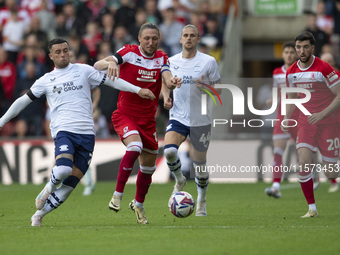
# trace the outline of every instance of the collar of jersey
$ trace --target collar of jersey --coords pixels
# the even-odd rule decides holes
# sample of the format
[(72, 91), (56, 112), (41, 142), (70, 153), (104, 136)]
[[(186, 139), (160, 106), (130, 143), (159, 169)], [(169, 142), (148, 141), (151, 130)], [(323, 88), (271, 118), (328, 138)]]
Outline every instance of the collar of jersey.
[(313, 54), (313, 60), (311, 64), (309, 65), (311, 66), (307, 66), (309, 67), (302, 69), (304, 68), (301, 68), (299, 64), (300, 63), (300, 59), (297, 64), (298, 68), (302, 71), (308, 70), (313, 64), (315, 60), (315, 56)]

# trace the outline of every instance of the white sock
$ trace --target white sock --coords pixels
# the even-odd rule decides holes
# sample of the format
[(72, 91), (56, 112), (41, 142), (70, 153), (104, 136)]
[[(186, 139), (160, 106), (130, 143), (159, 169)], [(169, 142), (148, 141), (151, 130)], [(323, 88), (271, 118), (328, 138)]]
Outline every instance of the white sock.
[(45, 205), (44, 206), (41, 210), (37, 210), (35, 214), (43, 217), (44, 216), (48, 213), (49, 213), (53, 210), (58, 208), (69, 196), (74, 189), (74, 188), (71, 187), (63, 184), (61, 184), (59, 188), (53, 192), (52, 193), (46, 201)]
[(118, 195), (123, 196), (123, 193), (115, 191), (113, 194), (114, 195)]
[(311, 209), (315, 211), (317, 211), (315, 203), (311, 204), (309, 204), (309, 209)]
[(144, 208), (144, 203), (137, 202), (135, 199), (135, 204), (137, 208)]
[(272, 188), (273, 188), (280, 191), (280, 183), (279, 182), (275, 182), (272, 184)]

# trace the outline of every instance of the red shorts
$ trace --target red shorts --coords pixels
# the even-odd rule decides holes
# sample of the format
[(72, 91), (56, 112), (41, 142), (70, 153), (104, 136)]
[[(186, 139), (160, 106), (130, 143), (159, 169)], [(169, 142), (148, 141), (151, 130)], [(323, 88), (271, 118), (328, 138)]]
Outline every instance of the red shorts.
[[(292, 138), (295, 142), (296, 141), (297, 133), (298, 129), (297, 126), (289, 128), (288, 129), (288, 133), (283, 132), (281, 129), (281, 123), (285, 116), (279, 115), (275, 118), (279, 120), (275, 122), (273, 130), (273, 140), (286, 139)], [(290, 123), (289, 121), (289, 125), (293, 125), (295, 123)]]
[(139, 135), (141, 138), (143, 146), (143, 150), (152, 154), (158, 154), (158, 143), (156, 129), (156, 123), (155, 118), (132, 117), (122, 113), (117, 109), (112, 115), (111, 119), (115, 130), (122, 140), (123, 140), (131, 135)]
[(298, 129), (298, 134), (296, 144), (296, 149), (303, 148), (307, 148), (314, 152), (315, 152), (319, 149), (320, 152), (324, 161), (332, 163), (336, 163), (339, 155), (339, 143), (338, 124), (336, 123), (332, 123), (334, 124), (322, 125), (299, 124)]

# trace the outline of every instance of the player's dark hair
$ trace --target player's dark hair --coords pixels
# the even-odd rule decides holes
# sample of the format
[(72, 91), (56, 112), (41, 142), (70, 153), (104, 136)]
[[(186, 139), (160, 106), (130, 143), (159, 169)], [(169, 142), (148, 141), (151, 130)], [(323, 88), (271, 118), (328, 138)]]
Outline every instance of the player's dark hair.
[(307, 31), (302, 31), (302, 32), (298, 34), (295, 38), (295, 42), (298, 41), (306, 41), (306, 40), (310, 41), (311, 45), (315, 45), (315, 39), (312, 33), (311, 33)]
[(289, 42), (285, 42), (283, 45), (282, 49), (284, 50), (285, 48), (289, 48), (290, 47), (294, 49), (295, 49), (295, 42), (291, 41), (287, 41)]
[(140, 28), (138, 36), (142, 36), (141, 35), (143, 31), (143, 30), (148, 29), (153, 29), (157, 30), (159, 37), (160, 35), (160, 31), (159, 27), (155, 24), (148, 22), (146, 23), (144, 23)]
[(68, 43), (65, 39), (61, 38), (54, 38), (56, 39), (52, 39), (48, 44), (48, 50), (50, 51), (53, 45), (58, 44), (65, 43), (65, 42), (69, 45)]

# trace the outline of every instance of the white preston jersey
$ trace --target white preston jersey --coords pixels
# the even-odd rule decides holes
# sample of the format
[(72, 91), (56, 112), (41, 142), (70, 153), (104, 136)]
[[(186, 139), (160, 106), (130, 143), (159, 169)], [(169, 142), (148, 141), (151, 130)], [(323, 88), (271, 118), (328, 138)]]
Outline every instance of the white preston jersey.
[(170, 110), (170, 119), (178, 121), (184, 125), (192, 127), (209, 125), (211, 122), (209, 103), (208, 104), (207, 115), (201, 115), (201, 91), (196, 87), (195, 80), (200, 80), (204, 75), (203, 82), (209, 85), (212, 85), (220, 82), (221, 78), (218, 69), (217, 61), (212, 57), (198, 51), (195, 57), (188, 59), (182, 57), (182, 52), (173, 56), (169, 59), (171, 72), (173, 76), (176, 76), (182, 79), (183, 83), (179, 89), (177, 88), (173, 90), (173, 106)]
[(38, 98), (45, 94), (51, 111), (51, 121), (50, 126), (52, 137), (55, 137), (59, 131), (66, 131), (78, 134), (95, 134), (95, 129), (92, 115), (93, 109), (91, 97), (91, 88), (102, 84), (106, 80), (106, 75), (88, 65), (82, 64), (69, 64), (66, 68), (60, 69), (55, 69), (41, 77), (34, 83), (30, 89), (33, 95)]

